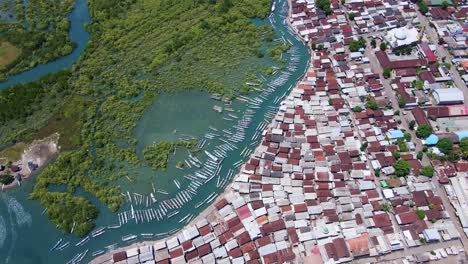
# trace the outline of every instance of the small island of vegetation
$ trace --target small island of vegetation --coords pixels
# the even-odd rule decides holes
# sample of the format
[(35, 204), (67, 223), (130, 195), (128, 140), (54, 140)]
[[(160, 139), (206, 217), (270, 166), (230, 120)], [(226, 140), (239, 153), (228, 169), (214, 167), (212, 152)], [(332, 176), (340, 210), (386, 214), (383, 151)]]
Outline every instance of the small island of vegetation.
[[(193, 147), (193, 143), (168, 142), (146, 147), (143, 160), (137, 155), (136, 146), (137, 142), (132, 133), (144, 112), (161, 92), (175, 92), (193, 89), (201, 89), (231, 98), (236, 93), (245, 94), (253, 89), (244, 83), (253, 76), (264, 73), (268, 67), (257, 63), (265, 56), (276, 61), (289, 46), (274, 44), (271, 27), (253, 25), (251, 18), (265, 18), (270, 12), (271, 0), (245, 0), (241, 1), (221, 0), (183, 0), (179, 1), (157, 0), (88, 0), (92, 23), (86, 27), (92, 35), (85, 52), (71, 70), (48, 75), (32, 83), (16, 85), (1, 91), (0, 118), (1, 145), (5, 147), (20, 142), (26, 143), (59, 132), (60, 156), (40, 173), (30, 197), (39, 200), (42, 205), (48, 208), (48, 217), (64, 232), (83, 236), (91, 230), (98, 215), (97, 206), (75, 192), (79, 189), (96, 197), (112, 211), (117, 211), (124, 202), (120, 188), (114, 184), (115, 180), (128, 175), (126, 168), (148, 164), (156, 170), (167, 166), (167, 153), (179, 144), (189, 149)], [(25, 62), (36, 61), (40, 63), (69, 52), (66, 35), (68, 24), (66, 17), (74, 1), (68, 0), (46, 7), (37, 7), (43, 14), (50, 13), (49, 20), (42, 16), (38, 19), (27, 18), (30, 28), (39, 30), (38, 36), (46, 36), (52, 28), (55, 34), (46, 38), (48, 42), (41, 43), (41, 53), (36, 53), (27, 46), (36, 41), (34, 32), (24, 32), (23, 23), (18, 22), (14, 29), (20, 33), (13, 37), (7, 34), (0, 37), (21, 49), (21, 54), (16, 61), (1, 72), (4, 77), (29, 67)], [(28, 12), (34, 6), (43, 0), (29, 1)], [(52, 186), (65, 186), (65, 191), (52, 191)], [(30, 59), (30, 54), (36, 54), (34, 60)], [(157, 153), (162, 147), (164, 151)]]

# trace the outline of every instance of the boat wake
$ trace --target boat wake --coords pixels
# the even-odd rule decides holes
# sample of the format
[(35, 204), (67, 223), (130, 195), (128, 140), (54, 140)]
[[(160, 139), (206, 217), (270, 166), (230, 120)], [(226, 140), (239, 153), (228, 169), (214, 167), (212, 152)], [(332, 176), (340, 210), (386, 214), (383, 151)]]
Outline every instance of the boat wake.
[(20, 226), (26, 225), (31, 226), (32, 222), (32, 217), (23, 207), (15, 198), (9, 197), (6, 200), (9, 212), (14, 214), (16, 221), (17, 225)]
[(4, 243), (6, 239), (7, 234), (7, 230), (6, 225), (4, 218), (0, 215), (0, 248), (3, 248)]

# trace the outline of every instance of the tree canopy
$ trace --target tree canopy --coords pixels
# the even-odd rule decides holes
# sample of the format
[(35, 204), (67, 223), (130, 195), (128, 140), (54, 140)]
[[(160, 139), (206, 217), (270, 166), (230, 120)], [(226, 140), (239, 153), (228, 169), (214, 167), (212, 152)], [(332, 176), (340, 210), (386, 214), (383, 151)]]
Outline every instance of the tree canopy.
[(365, 107), (373, 110), (377, 110), (378, 108), (377, 102), (372, 100), (368, 101), (367, 101), (365, 105)]
[(434, 170), (432, 166), (423, 166), (420, 171), (421, 175), (423, 175), (429, 177), (433, 177), (434, 173)]
[(2, 174), (4, 175), (0, 175), (0, 183), (3, 184), (8, 185), (14, 181), (14, 177), (12, 175), (6, 174)]
[(453, 147), (454, 144), (452, 140), (448, 138), (444, 138), (440, 140), (439, 140), (436, 146), (441, 152), (445, 154), (449, 154), (452, 151)]
[(399, 177), (402, 177), (406, 176), (410, 173), (411, 169), (411, 167), (409, 163), (405, 160), (398, 160), (393, 166), (395, 170), (395, 175)]
[(423, 125), (419, 125), (416, 131), (416, 135), (420, 138), (425, 139), (431, 135), (433, 131), (432, 127), (429, 125), (421, 124)]

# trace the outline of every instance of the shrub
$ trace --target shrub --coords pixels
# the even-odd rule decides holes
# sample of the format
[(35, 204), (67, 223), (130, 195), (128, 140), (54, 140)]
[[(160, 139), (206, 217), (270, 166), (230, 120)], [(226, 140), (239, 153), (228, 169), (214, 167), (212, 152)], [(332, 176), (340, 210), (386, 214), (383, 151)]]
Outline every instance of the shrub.
[(14, 181), (14, 177), (13, 176), (8, 174), (5, 174), (0, 176), (0, 183), (3, 184), (7, 185), (13, 182)]
[(363, 110), (361, 106), (356, 106), (353, 108), (354, 112), (361, 112)]
[(400, 108), (404, 108), (406, 106), (406, 102), (403, 98), (399, 98), (401, 99), (398, 99), (398, 103)]
[(420, 171), (421, 175), (423, 175), (429, 177), (433, 177), (434, 173), (434, 170), (432, 166), (423, 166)]
[(420, 150), (417, 154), (417, 158), (418, 160), (422, 160), (423, 156), (423, 152), (421, 151)]
[(391, 77), (391, 69), (389, 68), (384, 68), (383, 73), (384, 78), (388, 79), (389, 78)]
[(424, 220), (424, 219), (426, 215), (424, 211), (422, 210), (417, 209), (416, 211), (415, 209), (416, 216), (417, 214), (418, 219), (423, 220)]
[(376, 102), (374, 101), (367, 101), (365, 105), (366, 108), (370, 108), (370, 109), (374, 110), (378, 109), (378, 106)]
[(387, 44), (385, 42), (381, 42), (380, 46), (380, 50), (383, 51), (385, 51), (387, 48)]
[(385, 204), (382, 204), (380, 209), (382, 210), (380, 211), (389, 212), (391, 208), (391, 205), (388, 203), (383, 203)]

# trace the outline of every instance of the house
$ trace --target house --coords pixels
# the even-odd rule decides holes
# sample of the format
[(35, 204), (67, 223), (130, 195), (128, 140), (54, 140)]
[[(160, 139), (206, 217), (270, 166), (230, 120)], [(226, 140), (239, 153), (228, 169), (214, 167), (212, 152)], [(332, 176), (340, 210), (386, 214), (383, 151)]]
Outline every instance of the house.
[(454, 88), (449, 88), (445, 89), (435, 89), (433, 92), (434, 97), (438, 105), (444, 105), (463, 104), (464, 102), (464, 97), (463, 93), (460, 89)]
[(399, 48), (402, 47), (409, 46), (419, 41), (419, 33), (417, 29), (413, 27), (399, 27), (401, 28), (396, 28), (389, 30), (385, 36), (385, 39), (393, 49)]

